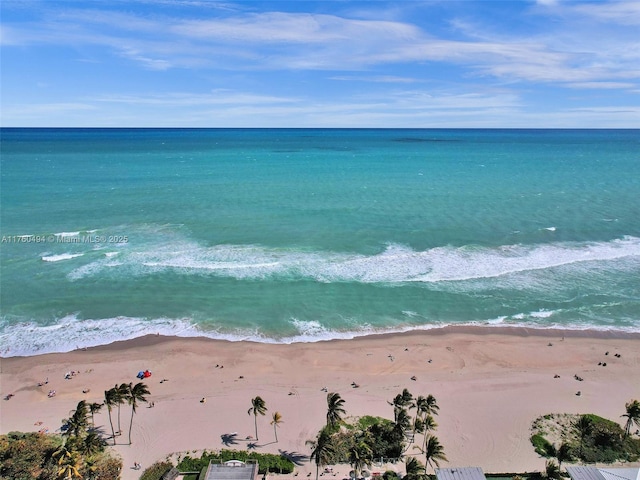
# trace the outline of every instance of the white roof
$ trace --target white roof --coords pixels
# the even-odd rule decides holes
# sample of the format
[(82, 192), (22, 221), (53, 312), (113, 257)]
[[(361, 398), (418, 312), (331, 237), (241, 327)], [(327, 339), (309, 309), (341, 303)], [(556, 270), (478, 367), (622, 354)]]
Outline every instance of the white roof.
[(567, 466), (566, 469), (570, 476), (572, 480), (605, 480), (603, 476), (596, 467), (588, 466)]
[(640, 468), (597, 468), (606, 480), (640, 480)]
[(566, 469), (572, 480), (640, 480), (640, 468), (600, 468), (589, 466), (567, 466)]
[(457, 467), (455, 468), (439, 468), (435, 470), (437, 480), (486, 480), (484, 473), (480, 467)]

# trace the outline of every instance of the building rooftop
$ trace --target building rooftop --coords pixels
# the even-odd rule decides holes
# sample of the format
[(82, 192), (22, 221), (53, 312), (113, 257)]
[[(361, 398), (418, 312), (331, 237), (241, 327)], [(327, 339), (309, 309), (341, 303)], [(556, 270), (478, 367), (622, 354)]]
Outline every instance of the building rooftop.
[(435, 470), (437, 478), (437, 480), (486, 480), (484, 473), (480, 467), (458, 467), (454, 468), (439, 468)]
[(598, 468), (600, 472), (606, 480), (640, 480), (640, 468)]
[(589, 466), (567, 466), (566, 469), (572, 480), (640, 480), (640, 468), (600, 468)]
[(221, 464), (210, 463), (202, 480), (254, 480), (257, 478), (258, 470), (258, 462), (249, 462), (245, 463), (237, 460), (232, 460)]

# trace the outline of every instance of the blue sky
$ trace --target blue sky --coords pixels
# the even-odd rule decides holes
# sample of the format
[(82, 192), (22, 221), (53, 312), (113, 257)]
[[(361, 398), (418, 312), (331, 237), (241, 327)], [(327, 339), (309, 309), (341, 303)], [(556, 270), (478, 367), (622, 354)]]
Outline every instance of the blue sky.
[(2, 0), (0, 44), (1, 126), (208, 127), (435, 127), (640, 128), (640, 1), (524, 1), (299, 1), (131, 0), (58, 1)]

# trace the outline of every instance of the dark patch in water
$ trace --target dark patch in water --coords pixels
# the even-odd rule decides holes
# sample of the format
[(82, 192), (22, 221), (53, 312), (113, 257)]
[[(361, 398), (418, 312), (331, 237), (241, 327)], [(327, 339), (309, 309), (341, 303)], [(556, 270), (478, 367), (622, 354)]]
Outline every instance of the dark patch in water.
[(392, 141), (406, 143), (421, 143), (442, 142), (451, 142), (456, 140), (446, 139), (429, 139), (413, 137), (401, 137), (399, 138), (392, 139)]

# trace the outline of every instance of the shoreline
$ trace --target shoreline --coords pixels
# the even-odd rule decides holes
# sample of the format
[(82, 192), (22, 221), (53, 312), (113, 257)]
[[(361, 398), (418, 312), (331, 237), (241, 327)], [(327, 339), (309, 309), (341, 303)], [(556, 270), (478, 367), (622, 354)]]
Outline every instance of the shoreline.
[[(273, 344), (153, 335), (70, 352), (0, 359), (1, 395), (16, 394), (10, 401), (1, 401), (0, 434), (13, 430), (34, 431), (45, 427), (53, 434), (79, 401), (102, 402), (103, 392), (115, 384), (137, 382), (136, 373), (149, 368), (153, 375), (146, 380), (155, 408), (141, 407), (134, 419), (133, 444), (112, 447), (124, 459), (123, 480), (138, 479), (139, 472), (129, 469), (135, 461), (145, 467), (175, 452), (189, 452), (225, 448), (248, 449), (248, 437), (254, 435), (254, 417), (246, 415), (252, 398), (259, 394), (267, 403), (267, 416), (258, 418), (260, 453), (288, 452), (308, 456), (307, 440), (313, 439), (326, 418), (326, 388), (343, 396), (348, 416), (374, 415), (394, 419), (388, 401), (407, 387), (415, 396), (433, 394), (440, 405), (437, 434), (450, 461), (442, 466), (481, 466), (486, 473), (543, 470), (544, 462), (530, 443), (530, 425), (537, 416), (552, 413), (593, 413), (619, 422), (625, 403), (640, 396), (640, 334), (616, 334), (587, 331), (458, 326), (432, 330), (394, 333), (310, 343)], [(285, 421), (278, 430), (278, 443), (274, 443), (270, 415), (278, 410)], [(106, 411), (96, 415), (96, 424), (109, 431)], [(238, 442), (226, 447), (220, 439), (237, 431)], [(302, 474), (315, 471), (315, 466), (305, 462), (296, 469)], [(348, 477), (349, 466), (338, 466), (339, 478)], [(129, 410), (123, 407), (123, 424), (128, 426)], [(71, 379), (64, 379), (66, 371), (80, 372)], [(49, 388), (57, 391), (55, 398), (47, 398)], [(42, 388), (36, 385), (47, 377), (49, 383)], [(394, 468), (401, 471), (405, 466), (399, 462)], [(583, 382), (575, 381), (574, 374), (584, 378)]]
[(168, 341), (172, 339), (234, 343), (243, 343), (259, 345), (309, 345), (338, 342), (350, 342), (376, 338), (387, 338), (399, 336), (426, 335), (445, 335), (453, 333), (460, 333), (478, 335), (510, 335), (522, 337), (556, 337), (579, 338), (608, 339), (640, 339), (640, 331), (629, 331), (618, 329), (572, 328), (550, 327), (529, 327), (521, 325), (508, 326), (502, 325), (480, 325), (464, 324), (462, 325), (448, 325), (439, 327), (417, 328), (409, 330), (399, 331), (368, 332), (361, 335), (355, 334), (351, 337), (345, 338), (331, 338), (308, 341), (279, 342), (275, 341), (259, 341), (251, 338), (243, 339), (216, 338), (203, 335), (185, 336), (148, 333), (131, 339), (116, 340), (112, 342), (93, 346), (81, 347), (68, 351), (37, 353), (26, 355), (4, 356), (0, 354), (0, 359), (36, 357), (99, 349), (125, 349), (131, 346), (143, 346), (155, 344), (153, 339), (158, 342)]
[(582, 338), (598, 340), (605, 339), (617, 339), (640, 340), (640, 332), (626, 332), (618, 330), (601, 330), (591, 329), (577, 330), (553, 328), (535, 328), (502, 326), (447, 325), (448, 326), (399, 332), (374, 333), (345, 339), (339, 338), (306, 342), (279, 343), (261, 342), (253, 340), (236, 340), (220, 339), (201, 336), (187, 337), (150, 334), (127, 340), (121, 340), (106, 344), (79, 350), (85, 351), (100, 350), (122, 350), (159, 345), (178, 339), (188, 341), (217, 342), (233, 344), (241, 344), (275, 346), (297, 346), (321, 344), (335, 344), (357, 342), (377, 339), (382, 340), (429, 336), (442, 336), (457, 334), (485, 336), (490, 335), (502, 335), (520, 337), (563, 338)]

